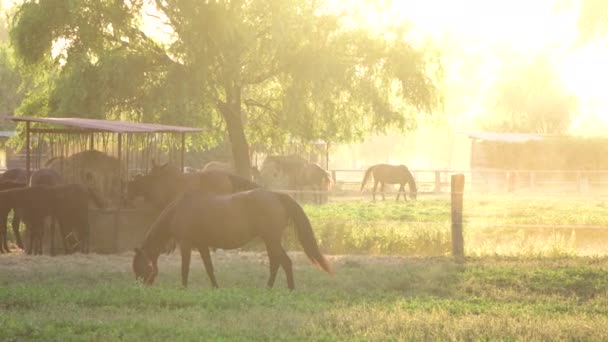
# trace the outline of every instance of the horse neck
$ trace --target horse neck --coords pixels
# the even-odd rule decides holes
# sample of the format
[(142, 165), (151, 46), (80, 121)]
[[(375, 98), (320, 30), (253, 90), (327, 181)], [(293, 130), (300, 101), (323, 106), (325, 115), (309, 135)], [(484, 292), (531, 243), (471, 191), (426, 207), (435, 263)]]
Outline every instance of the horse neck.
[(168, 215), (167, 210), (166, 210), (161, 213), (158, 219), (154, 222), (152, 226), (146, 235), (146, 237), (142, 245), (142, 248), (147, 254), (151, 259), (156, 260), (165, 246), (170, 237), (169, 226), (169, 220), (171, 215)]
[(410, 192), (417, 192), (417, 189), (416, 184), (414, 178), (412, 174), (408, 169), (406, 172), (406, 177)]

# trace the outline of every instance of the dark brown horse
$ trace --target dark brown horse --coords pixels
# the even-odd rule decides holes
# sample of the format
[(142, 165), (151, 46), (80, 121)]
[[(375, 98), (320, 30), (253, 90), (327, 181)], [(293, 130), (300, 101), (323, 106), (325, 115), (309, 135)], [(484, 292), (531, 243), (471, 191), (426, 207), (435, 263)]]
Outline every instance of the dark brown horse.
[[(59, 172), (54, 169), (48, 168), (44, 168), (33, 171), (29, 180), (29, 186), (55, 186), (63, 183), (63, 180)], [(54, 255), (55, 251), (55, 234), (58, 223), (55, 217), (49, 217), (50, 221), (49, 223), (50, 229), (50, 238), (51, 246), (50, 244), (51, 255)], [(15, 216), (21, 216), (21, 209), (16, 207), (13, 211)], [(72, 234), (70, 234), (64, 238), (67, 239), (76, 237)], [(66, 242), (64, 239), (63, 243), (65, 252), (67, 253)], [(26, 234), (30, 234), (29, 229)], [(46, 229), (46, 226), (41, 229)], [(31, 240), (31, 234), (29, 239)]]
[(401, 194), (403, 194), (404, 201), (407, 201), (404, 186), (407, 183), (409, 187), (409, 192), (410, 198), (415, 200), (417, 196), (417, 187), (413, 176), (409, 170), (405, 165), (376, 164), (367, 169), (361, 185), (361, 192), (371, 175), (373, 177), (374, 183), (372, 194), (373, 199), (375, 202), (375, 195), (378, 184), (381, 184), (381, 189), (382, 199), (385, 200), (384, 191), (384, 184), (399, 184), (400, 186), (396, 200), (398, 201)]
[(164, 210), (148, 232), (140, 248), (136, 248), (133, 263), (133, 269), (137, 280), (141, 279), (147, 284), (152, 284), (158, 272), (157, 260), (167, 241), (172, 238), (180, 245), (182, 257), (182, 285), (187, 287), (191, 253), (192, 248), (199, 250), (208, 276), (213, 287), (219, 287), (215, 278), (209, 248), (233, 249), (240, 247), (257, 237), (261, 238), (266, 246), (270, 264), (270, 276), (267, 283), (268, 288), (273, 286), (280, 265), (286, 273), (288, 288), (293, 289), (294, 283), (291, 260), (281, 245), (282, 235), (289, 221), (293, 221), (298, 239), (303, 247), (305, 253), (313, 263), (322, 269), (331, 273), (331, 267), (319, 250), (311, 225), (303, 209), (288, 195), (277, 193), (262, 189), (257, 189), (228, 195), (220, 195), (199, 191), (186, 192)]
[[(11, 207), (0, 206), (0, 253), (9, 253), (10, 251), (8, 246), (7, 231), (7, 227), (8, 215), (11, 210)], [(17, 246), (22, 249), (24, 249), (24, 245), (22, 241), (19, 229), (21, 219), (19, 217), (16, 213), (13, 213), (12, 227), (16, 242)], [(27, 185), (24, 183), (19, 183), (11, 181), (6, 181), (2, 180), (4, 181), (0, 181), (0, 191), (19, 188), (23, 188)]]
[(71, 251), (65, 244), (65, 237), (72, 232), (78, 237), (78, 241), (85, 241), (81, 246), (81, 251), (86, 252), (88, 236), (88, 203), (90, 198), (100, 207), (104, 206), (98, 197), (85, 186), (78, 184), (64, 184), (55, 186), (38, 186), (0, 191), (0, 213), (8, 212), (12, 209), (18, 208), (29, 232), (29, 248), (25, 251), (29, 254), (42, 254), (42, 245), (45, 219), (50, 216), (56, 218), (59, 224), (62, 239), (66, 253)]
[(17, 183), (28, 184), (29, 182), (29, 174), (26, 169), (20, 168), (14, 168), (6, 171), (1, 175), (0, 176), (0, 181), (11, 181)]
[(131, 202), (137, 197), (141, 196), (157, 208), (162, 210), (180, 194), (185, 191), (195, 189), (199, 189), (217, 194), (228, 194), (240, 191), (248, 190), (261, 187), (259, 185), (245, 178), (229, 172), (221, 170), (210, 170), (197, 173), (182, 174), (178, 169), (167, 164), (161, 165), (157, 165), (153, 163), (150, 173), (146, 175), (137, 175), (132, 180), (127, 183), (127, 202)]

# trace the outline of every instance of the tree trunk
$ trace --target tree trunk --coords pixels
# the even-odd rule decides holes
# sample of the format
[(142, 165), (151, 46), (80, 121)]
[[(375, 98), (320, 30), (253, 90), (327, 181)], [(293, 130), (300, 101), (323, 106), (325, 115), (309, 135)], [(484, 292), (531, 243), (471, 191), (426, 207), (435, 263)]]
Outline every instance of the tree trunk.
[(231, 145), (235, 169), (238, 174), (249, 179), (251, 168), (249, 157), (249, 148), (244, 131), (240, 110), (240, 102), (233, 102), (231, 103), (218, 102), (218, 107), (225, 120)]

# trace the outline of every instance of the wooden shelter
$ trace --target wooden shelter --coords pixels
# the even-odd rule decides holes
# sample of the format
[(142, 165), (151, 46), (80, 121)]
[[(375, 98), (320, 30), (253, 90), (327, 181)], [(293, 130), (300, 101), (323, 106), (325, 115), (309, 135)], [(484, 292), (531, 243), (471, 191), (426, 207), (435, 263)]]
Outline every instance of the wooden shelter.
[[(90, 210), (91, 233), (90, 250), (94, 252), (118, 252), (130, 249), (138, 244), (157, 215), (146, 209), (129, 209), (123, 207), (121, 197), (124, 192), (124, 185), (132, 172), (146, 172), (153, 159), (163, 162), (167, 161), (184, 169), (185, 142), (187, 134), (200, 133), (204, 129), (188, 127), (143, 123), (77, 118), (9, 117), (10, 120), (24, 124), (24, 133), (25, 167), (29, 173), (39, 168), (48, 167), (49, 160), (57, 161), (66, 182), (81, 182), (78, 178), (82, 173), (79, 169), (83, 165), (75, 163), (68, 163), (69, 157), (89, 152), (112, 161), (111, 166), (114, 170), (95, 170), (101, 167), (94, 166), (92, 172), (112, 172), (113, 182), (102, 180), (103, 186), (113, 187), (112, 191), (105, 191), (110, 197), (110, 208), (102, 210)], [(46, 160), (36, 152), (42, 150), (47, 151)], [(107, 234), (111, 228), (113, 233)]]

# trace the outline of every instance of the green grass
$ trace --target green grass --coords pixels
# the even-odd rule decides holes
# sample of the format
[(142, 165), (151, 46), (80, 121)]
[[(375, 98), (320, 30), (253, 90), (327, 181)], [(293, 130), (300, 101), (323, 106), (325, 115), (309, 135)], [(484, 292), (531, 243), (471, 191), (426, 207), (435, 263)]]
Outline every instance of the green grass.
[[(538, 256), (582, 255), (605, 255), (607, 250), (604, 246), (608, 243), (608, 201), (604, 198), (575, 197), (485, 196), (465, 196), (464, 205), (464, 223), (465, 249), (468, 255), (503, 255)], [(402, 202), (396, 203), (392, 200), (374, 202), (366, 201), (348, 201), (334, 202), (320, 206), (310, 205), (304, 206), (324, 250), (334, 254), (358, 253), (363, 254), (393, 254), (427, 256), (449, 255), (451, 251), (451, 213), (449, 197), (423, 197), (417, 201)], [(291, 239), (290, 248), (298, 248)]]
[(384, 341), (391, 340), (604, 340), (608, 338), (608, 258), (471, 258), (464, 264), (457, 264), (444, 257), (424, 258), (354, 256), (330, 256), (336, 272), (333, 277), (315, 270), (300, 253), (291, 252), (295, 267), (296, 291), (285, 290), (284, 274), (280, 271), (275, 290), (266, 290), (264, 286), (268, 274), (266, 257), (261, 253), (224, 253), (213, 254), (220, 290), (211, 290), (199, 259), (193, 258), (189, 289), (179, 287), (179, 258), (177, 254), (161, 257), (158, 284), (150, 288), (135, 284), (130, 269), (131, 255), (104, 256), (30, 257), (15, 254), (0, 257), (0, 333), (3, 341), (138, 340), (156, 341), (173, 340), (326, 340)]

